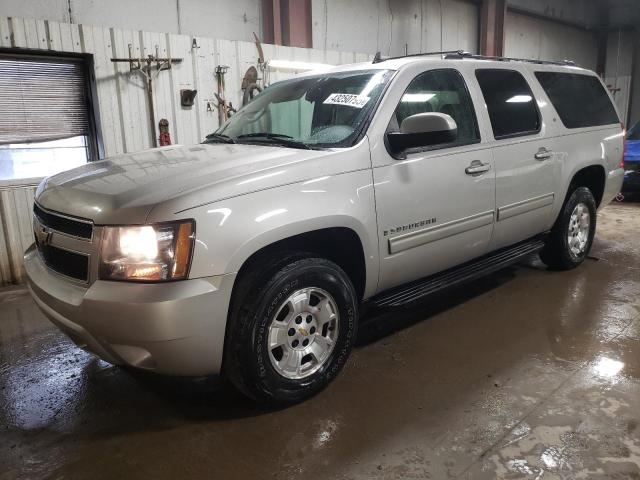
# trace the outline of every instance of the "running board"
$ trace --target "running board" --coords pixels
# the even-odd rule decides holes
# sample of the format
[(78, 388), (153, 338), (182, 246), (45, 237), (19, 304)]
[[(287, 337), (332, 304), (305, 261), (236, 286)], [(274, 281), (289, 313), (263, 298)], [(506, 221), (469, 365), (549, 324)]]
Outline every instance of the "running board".
[(407, 304), (446, 288), (467, 282), (497, 271), (515, 263), (524, 258), (540, 251), (546, 244), (539, 238), (535, 238), (492, 253), (461, 265), (382, 293), (371, 300), (371, 304), (378, 307), (393, 307)]

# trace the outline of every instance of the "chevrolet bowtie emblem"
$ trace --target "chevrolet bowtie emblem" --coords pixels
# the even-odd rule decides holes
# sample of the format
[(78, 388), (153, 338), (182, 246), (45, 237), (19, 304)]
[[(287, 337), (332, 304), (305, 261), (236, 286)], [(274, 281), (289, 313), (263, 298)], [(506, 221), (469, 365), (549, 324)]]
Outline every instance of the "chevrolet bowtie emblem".
[(303, 336), (309, 336), (309, 332), (305, 329), (303, 328), (299, 328), (299, 333)]
[(35, 236), (38, 244), (45, 246), (50, 245), (53, 233), (50, 229), (44, 226), (40, 226), (35, 229)]

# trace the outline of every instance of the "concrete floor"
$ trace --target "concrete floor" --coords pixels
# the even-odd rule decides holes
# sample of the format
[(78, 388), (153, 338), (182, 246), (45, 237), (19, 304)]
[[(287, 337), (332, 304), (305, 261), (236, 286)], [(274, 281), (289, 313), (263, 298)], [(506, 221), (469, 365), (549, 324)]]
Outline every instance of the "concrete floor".
[(640, 204), (614, 204), (599, 214), (598, 235), (590, 259), (576, 271), (548, 272), (536, 262), (513, 268), (432, 299), (414, 308), (368, 313), (361, 323), (359, 344), (344, 372), (329, 388), (310, 401), (277, 412), (254, 405), (214, 379), (176, 379), (136, 373), (113, 367), (79, 350), (42, 317), (23, 288), (7, 289), (0, 296), (0, 479), (31, 478), (304, 478), (373, 479), (450, 478), (640, 478)]

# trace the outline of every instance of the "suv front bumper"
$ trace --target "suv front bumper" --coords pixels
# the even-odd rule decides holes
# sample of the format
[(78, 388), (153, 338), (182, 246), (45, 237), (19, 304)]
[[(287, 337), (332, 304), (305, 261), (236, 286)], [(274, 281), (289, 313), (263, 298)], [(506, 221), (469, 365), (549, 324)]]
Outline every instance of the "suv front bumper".
[(31, 246), (25, 253), (24, 262), (31, 293), (36, 303), (48, 318), (82, 348), (113, 364), (122, 364), (166, 374), (181, 375), (199, 375), (218, 374), (221, 369), (227, 313), (235, 274), (163, 283), (141, 283), (106, 281), (97, 280), (88, 286), (78, 284), (50, 271), (43, 263), (35, 247)]

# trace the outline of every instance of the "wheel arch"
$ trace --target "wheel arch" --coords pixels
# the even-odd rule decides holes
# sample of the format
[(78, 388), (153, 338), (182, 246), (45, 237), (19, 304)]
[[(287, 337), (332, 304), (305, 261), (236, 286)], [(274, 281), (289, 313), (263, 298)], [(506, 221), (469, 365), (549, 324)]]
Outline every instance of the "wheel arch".
[(263, 260), (290, 251), (299, 251), (317, 255), (332, 261), (343, 269), (354, 285), (359, 301), (363, 298), (367, 289), (367, 268), (364, 248), (360, 237), (354, 229), (343, 226), (321, 228), (307, 231), (288, 236), (268, 243), (257, 249), (242, 262), (238, 270), (237, 279), (241, 277), (253, 268), (258, 267)]
[(606, 180), (606, 173), (604, 167), (598, 164), (594, 164), (578, 169), (572, 176), (567, 188), (563, 202), (563, 205), (575, 189), (579, 187), (587, 187), (592, 193), (596, 203), (596, 207), (599, 207), (604, 195)]

